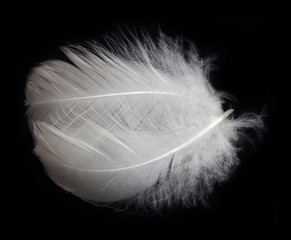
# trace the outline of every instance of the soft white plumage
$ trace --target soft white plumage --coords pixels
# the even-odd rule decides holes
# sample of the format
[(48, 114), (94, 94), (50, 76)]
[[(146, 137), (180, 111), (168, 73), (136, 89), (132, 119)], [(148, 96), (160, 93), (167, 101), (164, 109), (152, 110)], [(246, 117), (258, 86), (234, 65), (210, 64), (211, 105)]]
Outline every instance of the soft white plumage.
[(235, 143), (243, 128), (257, 126), (261, 123), (259, 118), (255, 116), (236, 119), (225, 119), (230, 112), (222, 113), (223, 94), (217, 92), (211, 87), (205, 72), (207, 64), (200, 60), (194, 48), (184, 52), (182, 43), (168, 38), (161, 34), (157, 42), (148, 37), (131, 42), (126, 39), (110, 45), (109, 50), (96, 44), (86, 48), (79, 46), (70, 46), (61, 48), (73, 64), (57, 60), (46, 61), (32, 71), (27, 82), (26, 95), (29, 122), (35, 141), (35, 152), (44, 165), (49, 175), (59, 186), (83, 199), (100, 204), (111, 204), (125, 200), (153, 208), (172, 205), (174, 203), (193, 204), (211, 190), (213, 183), (224, 180), (232, 166), (237, 163)]

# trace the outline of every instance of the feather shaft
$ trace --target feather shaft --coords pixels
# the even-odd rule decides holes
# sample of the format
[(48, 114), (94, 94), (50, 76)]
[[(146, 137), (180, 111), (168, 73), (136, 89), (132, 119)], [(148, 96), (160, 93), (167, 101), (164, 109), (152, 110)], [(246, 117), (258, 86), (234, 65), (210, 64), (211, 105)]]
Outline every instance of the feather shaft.
[(53, 103), (69, 101), (85, 100), (90, 99), (104, 98), (109, 97), (113, 97), (131, 95), (141, 95), (148, 94), (165, 95), (176, 96), (180, 96), (182, 95), (177, 93), (171, 92), (153, 91), (140, 91), (138, 92), (126, 92), (114, 93), (110, 94), (98, 95), (82, 97), (70, 98), (55, 100), (51, 100), (42, 102), (28, 103), (30, 105), (35, 105), (42, 104)]
[[(231, 114), (234, 110), (235, 109), (229, 109), (222, 115), (205, 128), (192, 138), (187, 141), (179, 146), (180, 147), (175, 148), (168, 152), (156, 158), (145, 162), (140, 164), (134, 165), (129, 167), (119, 168), (107, 170), (96, 170), (84, 169), (78, 168), (78, 169), (83, 171), (98, 172), (111, 172), (122, 171), (140, 167), (145, 165), (150, 164), (154, 162), (162, 159), (184, 148), (188, 146), (197, 140), (208, 132), (215, 127)], [(68, 166), (65, 167), (72, 168), (74, 167)]]

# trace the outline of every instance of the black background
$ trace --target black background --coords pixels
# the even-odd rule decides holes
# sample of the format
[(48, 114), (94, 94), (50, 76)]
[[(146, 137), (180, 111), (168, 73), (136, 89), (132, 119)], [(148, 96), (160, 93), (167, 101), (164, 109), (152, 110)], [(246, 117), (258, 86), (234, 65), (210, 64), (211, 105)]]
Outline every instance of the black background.
[[(12, 62), (16, 68), (11, 72), (13, 85), (15, 104), (13, 111), (16, 129), (16, 137), (19, 147), (12, 152), (12, 160), (16, 170), (14, 185), (14, 203), (13, 207), (14, 221), (18, 225), (67, 226), (97, 226), (110, 223), (124, 224), (143, 223), (189, 224), (193, 226), (214, 224), (219, 225), (235, 224), (240, 225), (278, 225), (281, 221), (281, 212), (278, 185), (278, 166), (281, 159), (276, 153), (279, 138), (277, 117), (279, 113), (278, 106), (279, 86), (283, 85), (284, 78), (280, 75), (282, 66), (281, 58), (283, 54), (282, 37), (283, 20), (279, 18), (230, 17), (226, 18), (210, 17), (162, 17), (150, 16), (143, 18), (138, 16), (134, 17), (92, 17), (88, 20), (75, 18), (64, 18), (60, 20), (54, 20), (54, 15), (47, 16), (39, 14), (30, 16), (29, 20), (24, 17), (16, 19), (16, 23), (12, 29), (14, 55), (18, 55)], [(32, 154), (33, 142), (26, 124), (24, 102), (24, 89), (27, 75), (33, 66), (42, 61), (53, 58), (65, 58), (57, 47), (69, 43), (75, 43), (93, 39), (101, 40), (103, 34), (112, 32), (123, 26), (136, 27), (141, 27), (153, 34), (160, 28), (167, 34), (174, 37), (181, 36), (195, 43), (202, 57), (215, 56), (214, 68), (210, 75), (211, 82), (216, 89), (226, 91), (235, 97), (239, 103), (235, 107), (237, 115), (249, 111), (259, 113), (265, 110), (265, 130), (262, 136), (262, 141), (256, 142), (255, 149), (247, 144), (240, 156), (241, 162), (228, 181), (216, 187), (214, 191), (208, 198), (209, 207), (201, 206), (189, 209), (173, 209), (162, 214), (137, 214), (125, 212), (115, 212), (110, 209), (97, 207), (83, 201), (60, 189), (46, 176), (43, 168), (38, 159)]]

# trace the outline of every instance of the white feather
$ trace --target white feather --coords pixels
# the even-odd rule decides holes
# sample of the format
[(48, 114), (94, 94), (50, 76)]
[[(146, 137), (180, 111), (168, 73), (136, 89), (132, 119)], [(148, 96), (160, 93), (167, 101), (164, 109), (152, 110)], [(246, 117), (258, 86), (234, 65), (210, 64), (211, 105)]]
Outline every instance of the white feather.
[(168, 38), (161, 34), (158, 43), (147, 37), (131, 42), (126, 39), (111, 44), (109, 50), (96, 44), (87, 49), (81, 46), (70, 46), (61, 48), (73, 64), (57, 60), (48, 61), (33, 69), (27, 82), (26, 93), (29, 124), (32, 130), (36, 146), (34, 152), (39, 156), (49, 175), (58, 185), (81, 198), (98, 203), (110, 204), (124, 200), (133, 201), (139, 205), (157, 208), (179, 202), (184, 204), (193, 203), (210, 191), (214, 183), (225, 179), (231, 168), (237, 161), (234, 139), (238, 139), (241, 128), (258, 126), (261, 122), (259, 117), (254, 116), (237, 119), (225, 119), (232, 111), (222, 112), (223, 95), (212, 88), (203, 69), (207, 66), (198, 56), (194, 48), (184, 52), (181, 42)]

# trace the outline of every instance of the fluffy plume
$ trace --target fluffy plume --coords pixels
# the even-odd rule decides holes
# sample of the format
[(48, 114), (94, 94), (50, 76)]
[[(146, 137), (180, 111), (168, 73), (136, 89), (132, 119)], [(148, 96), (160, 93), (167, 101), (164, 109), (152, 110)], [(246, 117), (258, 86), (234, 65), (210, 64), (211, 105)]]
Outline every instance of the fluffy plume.
[(119, 202), (133, 203), (137, 206), (158, 209), (176, 204), (193, 205), (202, 200), (213, 187), (214, 183), (225, 180), (233, 166), (237, 164), (237, 144), (242, 136), (245, 128), (261, 127), (262, 123), (257, 115), (246, 115), (236, 119), (230, 116), (232, 109), (223, 113), (222, 106), (225, 100), (224, 94), (214, 91), (207, 78), (208, 62), (201, 60), (192, 46), (185, 50), (182, 41), (169, 38), (161, 34), (157, 40), (144, 35), (142, 40), (135, 38), (133, 42), (125, 38), (109, 39), (109, 46), (106, 48), (95, 43), (85, 47), (80, 45), (66, 46), (61, 49), (72, 63), (58, 60), (47, 61), (35, 68), (29, 76), (26, 88), (26, 99), (28, 120), (35, 142), (34, 152), (40, 159), (52, 180), (62, 188), (83, 199), (98, 204), (114, 205)]

